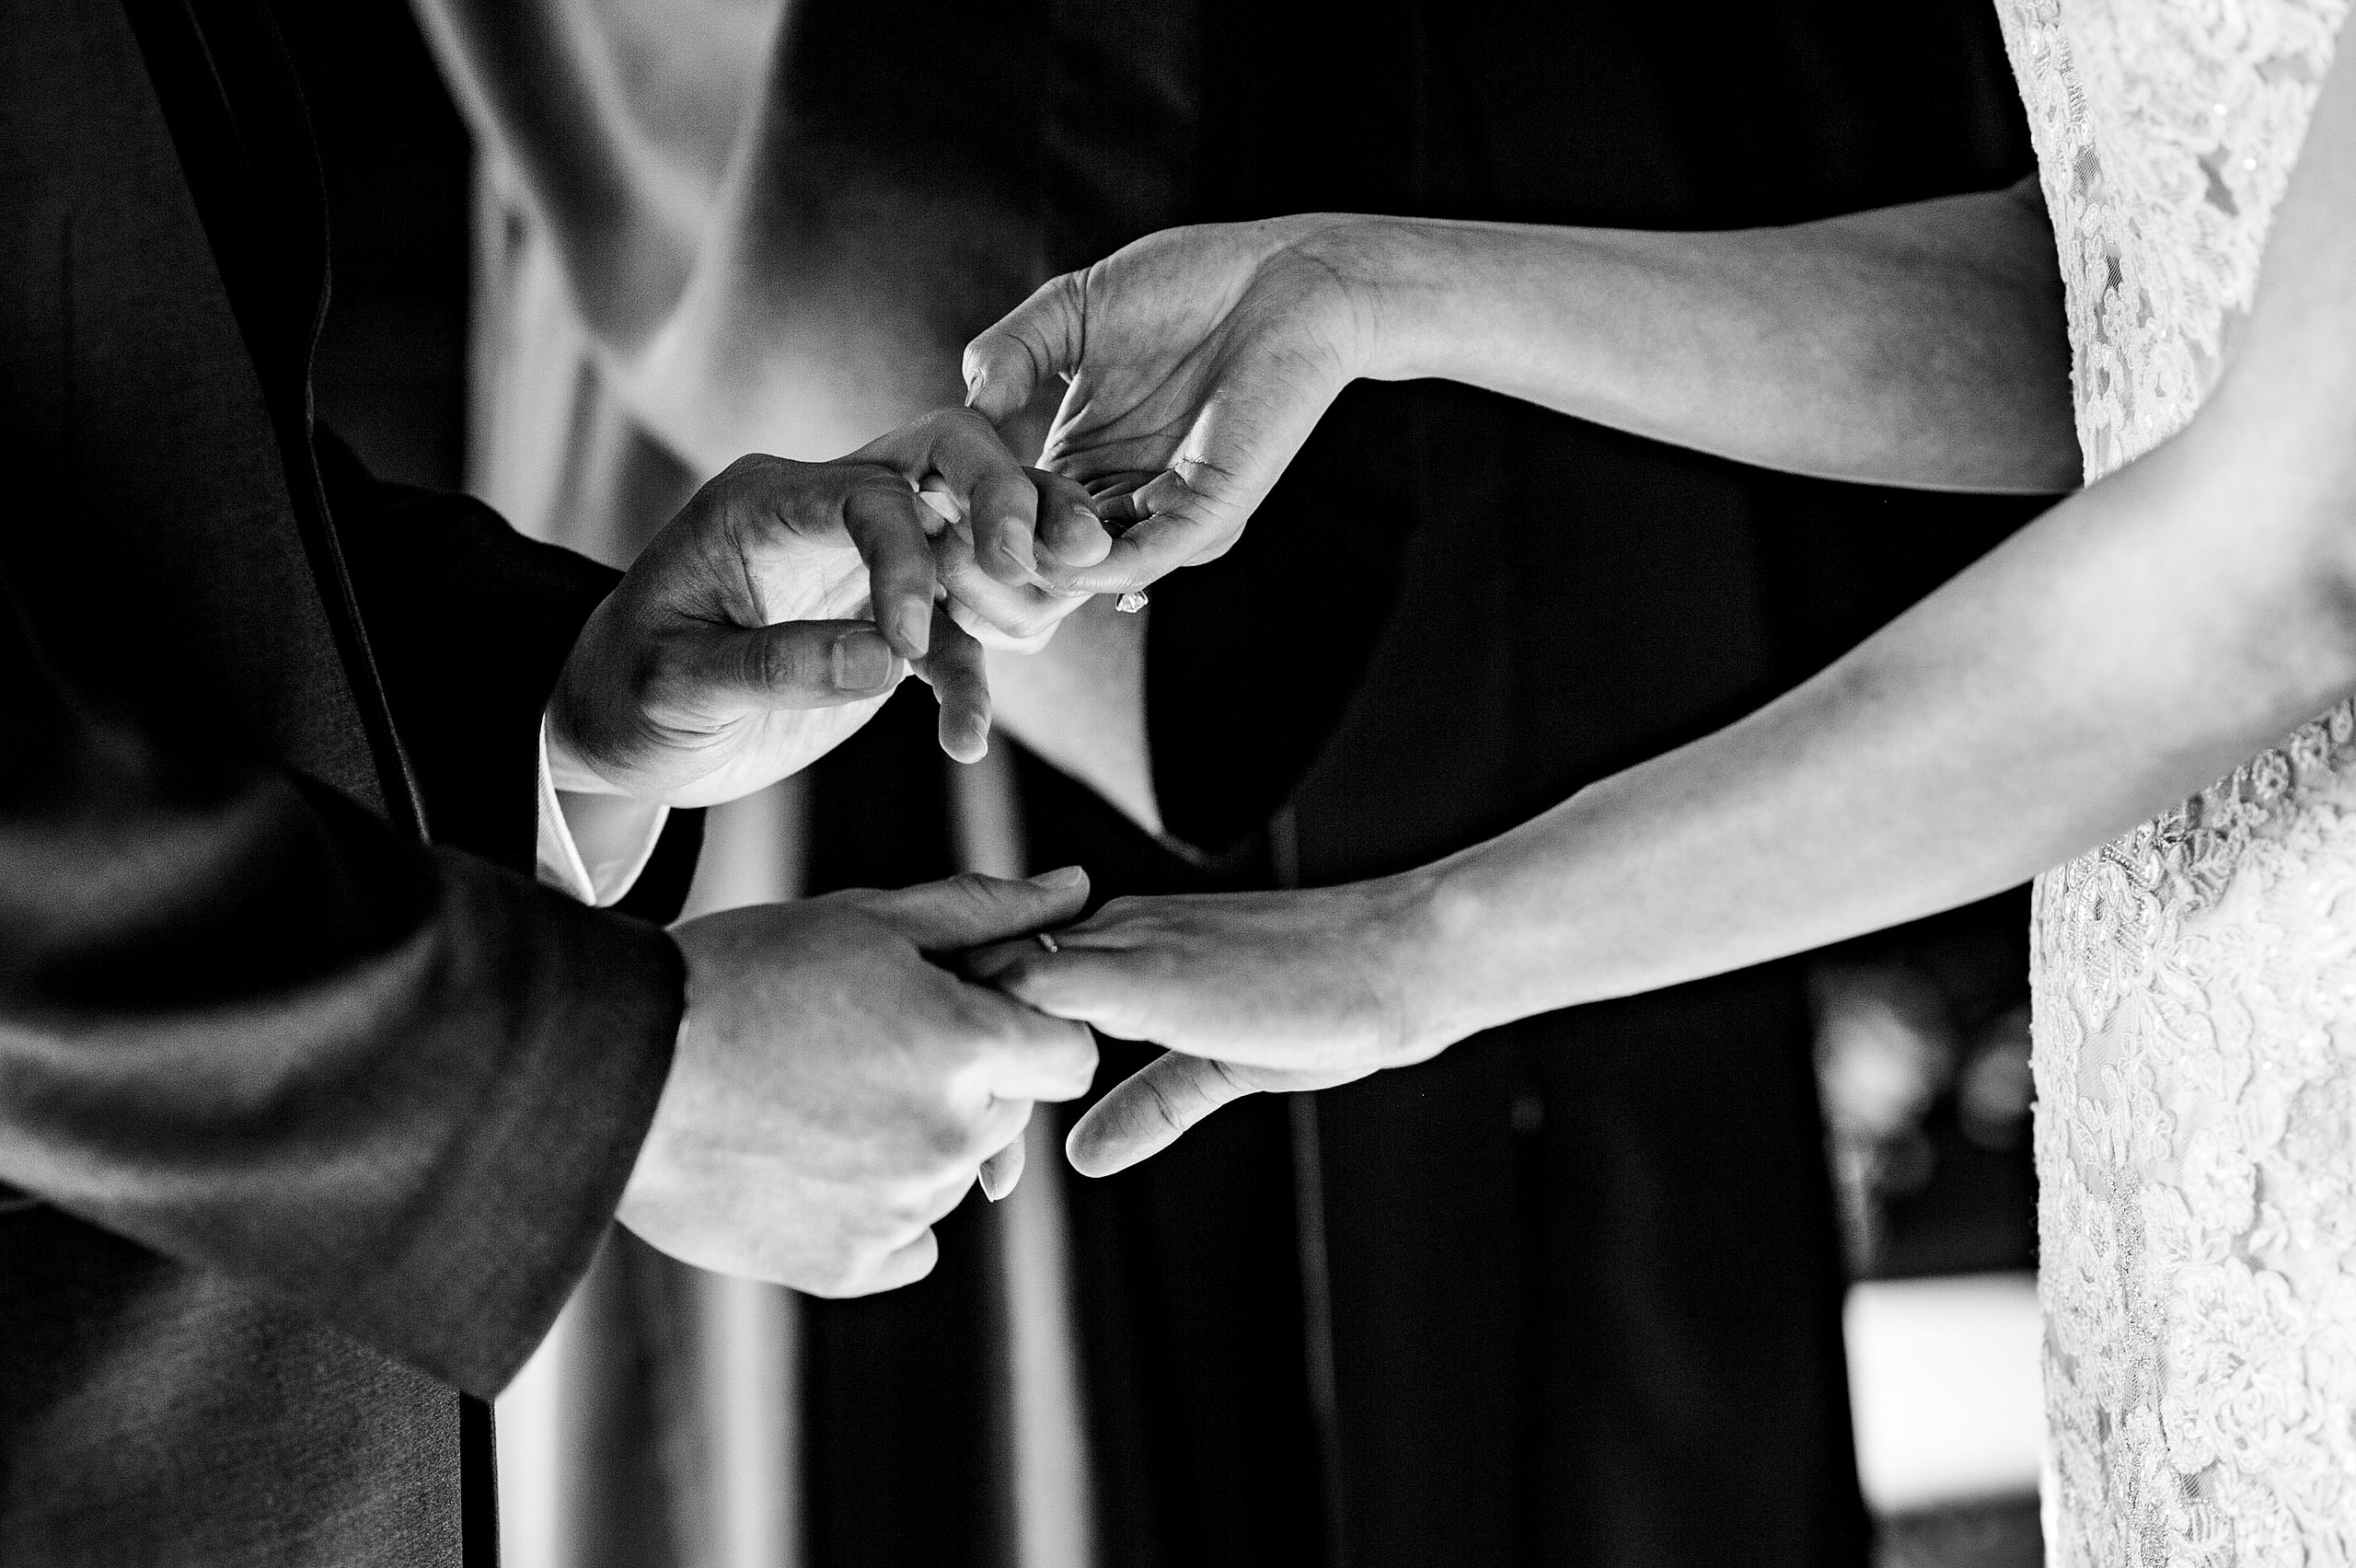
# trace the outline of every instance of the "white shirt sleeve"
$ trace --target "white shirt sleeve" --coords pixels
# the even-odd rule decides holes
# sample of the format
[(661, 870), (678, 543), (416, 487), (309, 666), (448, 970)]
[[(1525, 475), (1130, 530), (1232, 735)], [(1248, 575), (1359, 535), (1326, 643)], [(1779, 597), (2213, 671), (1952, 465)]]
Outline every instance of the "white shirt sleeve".
[(546, 716), (539, 730), (537, 774), (538, 817), (537, 863), (540, 882), (593, 906), (608, 906), (626, 895), (642, 872), (667, 822), (670, 807), (622, 796), (560, 791), (554, 787), (549, 763)]

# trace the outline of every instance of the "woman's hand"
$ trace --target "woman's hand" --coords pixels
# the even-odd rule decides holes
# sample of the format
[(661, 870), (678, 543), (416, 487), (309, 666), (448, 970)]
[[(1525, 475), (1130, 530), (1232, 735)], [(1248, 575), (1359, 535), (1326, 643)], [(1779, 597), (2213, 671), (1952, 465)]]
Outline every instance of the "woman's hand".
[[(1106, 514), (1136, 524), (1100, 560), (1037, 559), (1038, 571), (1054, 588), (1122, 594), (1225, 553), (1342, 388), (1370, 368), (1380, 312), (1365, 263), (1378, 242), (1379, 220), (1315, 215), (1170, 230), (1147, 236), (1090, 268), (1053, 279), (964, 351), (968, 404), (999, 424), (1016, 417), (1051, 376), (1069, 382), (1040, 462), (1117, 499)], [(1013, 527), (978, 531), (981, 568), (1004, 582), (1026, 582), (1034, 563), (1030, 540)]]
[(1111, 1035), (1161, 1043), (1172, 1051), (1114, 1089), (1076, 1126), (1068, 1144), (1072, 1163), (1086, 1175), (1108, 1175), (1160, 1151), (1204, 1116), (1243, 1093), (1326, 1089), (1381, 1069), (1426, 1060), (1457, 1037), (1431, 1011), (1442, 990), (1427, 977), (1437, 957), (1414, 880), (1392, 879), (1315, 891), (1118, 899), (1080, 925), (1055, 934), (1056, 952), (1031, 939), (986, 950), (968, 958), (967, 970), (1045, 1013), (1084, 1020)]

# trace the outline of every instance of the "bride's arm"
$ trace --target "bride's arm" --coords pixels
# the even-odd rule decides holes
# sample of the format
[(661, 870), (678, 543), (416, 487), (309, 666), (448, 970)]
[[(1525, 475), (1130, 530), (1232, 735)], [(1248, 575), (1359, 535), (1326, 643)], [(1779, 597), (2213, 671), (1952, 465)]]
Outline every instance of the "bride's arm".
[(1350, 280), (1373, 329), (1369, 374), (1387, 380), (1440, 376), (1510, 395), (1615, 428), (1774, 469), (1899, 487), (2042, 493), (2074, 490), (2082, 476), (2069, 395), (2069, 357), (2053, 239), (2033, 180), (2005, 190), (1936, 200), (1785, 227), (1709, 233), (1665, 233), (1426, 220), (1369, 219), (1304, 242)]
[(1355, 378), (1447, 377), (1501, 391), (1601, 423), (1773, 468), (1897, 486), (2021, 492), (2064, 492), (2080, 481), (2061, 282), (2041, 199), (2030, 184), (1784, 227), (1715, 233), (1659, 233), (1324, 214), (1164, 231), (1047, 284), (966, 349), (969, 401), (995, 419), (1021, 410), (1051, 375), (1071, 378), (1043, 462), (1084, 479), (1126, 473), (1155, 476), (1138, 494), (1140, 523), (1102, 563), (1058, 576), (1059, 586), (1122, 592), (1228, 548), (1340, 389)]
[(2275, 230), (2243, 347), (2200, 416), (2174, 441), (2058, 507), (1813, 681), (1733, 727), (1600, 783), (1516, 831), (1404, 877), (1297, 895), (1121, 902), (1061, 939), (1061, 951), (1000, 958), (1015, 994), (1044, 1008), (1220, 1062), (1164, 1058), (1145, 1088), (1115, 1093), (1082, 1155), (1099, 1168), (1149, 1148), (1209, 1107), (1247, 1089), (1331, 1080), (1426, 1056), (1472, 1032), (1520, 1016), (1724, 972), (1932, 913), (2015, 884), (2179, 801), (2356, 688), (2356, 68), (2343, 67), (2327, 88)]

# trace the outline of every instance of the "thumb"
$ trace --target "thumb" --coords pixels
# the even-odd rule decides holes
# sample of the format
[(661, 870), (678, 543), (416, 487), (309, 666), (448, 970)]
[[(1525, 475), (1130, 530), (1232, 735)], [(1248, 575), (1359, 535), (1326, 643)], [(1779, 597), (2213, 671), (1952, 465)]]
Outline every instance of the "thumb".
[(1305, 1092), (1333, 1088), (1368, 1075), (1372, 1068), (1300, 1070), (1255, 1067), (1168, 1052), (1110, 1090), (1080, 1119), (1067, 1140), (1067, 1155), (1074, 1169), (1093, 1178), (1114, 1174), (1163, 1150), (1206, 1116), (1230, 1101), (1256, 1092)]
[(1086, 903), (1089, 882), (1084, 870), (1068, 867), (1021, 881), (971, 873), (911, 887), (867, 894), (861, 902), (868, 913), (901, 932), (922, 951), (954, 951), (1070, 922)]
[(1225, 1104), (1258, 1090), (1243, 1074), (1212, 1059), (1166, 1053), (1109, 1091), (1080, 1119), (1067, 1140), (1067, 1157), (1080, 1173), (1096, 1178), (1114, 1174), (1164, 1149), (1199, 1121)]
[(822, 708), (877, 698), (891, 690), (907, 669), (870, 622), (863, 621), (790, 621), (759, 628), (733, 628), (698, 637), (685, 673), (704, 700), (727, 699), (751, 709), (785, 709)]
[(974, 339), (964, 349), (963, 363), (967, 405), (999, 425), (1023, 410), (1047, 377), (1077, 372), (1084, 316), (1084, 273), (1076, 271), (1050, 280), (1003, 318)]

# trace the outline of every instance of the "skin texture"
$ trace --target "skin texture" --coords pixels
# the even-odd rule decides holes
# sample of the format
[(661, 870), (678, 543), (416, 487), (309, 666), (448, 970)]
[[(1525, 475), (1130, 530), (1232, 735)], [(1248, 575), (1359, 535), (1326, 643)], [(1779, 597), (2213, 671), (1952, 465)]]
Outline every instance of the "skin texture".
[(972, 762), (986, 751), (991, 707), (982, 648), (937, 584), (968, 584), (1003, 621), (990, 635), (1005, 644), (1051, 635), (1055, 622), (975, 569), (967, 515), (991, 508), (1089, 508), (1088, 497), (1070, 481), (1020, 467), (977, 416), (949, 409), (915, 421), (831, 464), (802, 464), (759, 455), (741, 459), (703, 488), (651, 544), (582, 632), (549, 705), (551, 765), (559, 789), (692, 806), (737, 799), (803, 768), (858, 730), (911, 671), (933, 685), (941, 705), (941, 744), (951, 756)]
[[(1727, 729), (1596, 784), (1515, 831), (1402, 877), (1341, 888), (1220, 899), (1120, 900), (1059, 938), (1061, 954), (1005, 948), (975, 964), (1033, 1005), (1182, 1051), (1111, 1093), (1073, 1133), (1074, 1163), (1100, 1173), (1143, 1158), (1234, 1092), (1333, 1081), (1427, 1057), (1459, 1038), (1510, 1019), (1730, 970), (1949, 908), (2019, 882), (2172, 806), (2356, 688), (2356, 70), (2343, 63), (2327, 82), (2272, 236), (2254, 309), (2212, 397), (2188, 428), (2132, 465), (2071, 498), (1809, 683)], [(1983, 363), (1992, 377), (1957, 409), (1992, 410), (2005, 390), (1992, 354), (1913, 361), (1933, 386), (1847, 408), (1825, 450), (1908, 452), (1954, 363)], [(1731, 351), (1709, 400), (1755, 434), (1779, 395), (1807, 406), (1829, 383), (1786, 389), (1749, 349)], [(1432, 314), (1459, 321), (1502, 305), (1470, 267), (1466, 290)], [(1944, 483), (1974, 469), (1974, 436), (1923, 471)], [(1361, 312), (1411, 346), (1398, 361), (1416, 364), (1424, 327), (1384, 316)], [(2062, 440), (2058, 386), (2025, 396)], [(1090, 353), (1120, 336), (1091, 306)], [(1871, 338), (1846, 321), (1821, 333), (1834, 346)], [(1514, 386), (1531, 356), (1519, 352), (1491, 380)], [(2030, 355), (2039, 378), (2059, 380), (2051, 359)], [(1902, 378), (1904, 360), (1868, 356)]]
[(789, 904), (737, 909), (684, 923), (675, 933), (687, 963), (687, 1009), (672, 1069), (619, 1209), (619, 1219), (653, 1246), (699, 1266), (837, 1297), (893, 1288), (928, 1274), (939, 1255), (930, 1226), (955, 1207), (992, 1152), (1016, 1147), (1035, 1101), (1074, 1099), (1090, 1087), (1097, 1055), (1085, 1027), (1044, 1017), (994, 991), (964, 981), (927, 959), (1071, 917), (1086, 899), (1086, 877), (1074, 867), (1022, 882), (970, 875), (893, 892), (851, 891)]
[(1138, 523), (1099, 562), (1048, 574), (1056, 586), (1121, 593), (1228, 549), (1333, 399), (1353, 378), (1450, 377), (1621, 429), (1773, 468), (1894, 486), (2037, 492), (2072, 489), (2079, 467), (2069, 408), (2067, 350), (2051, 237), (2035, 189), (2024, 186), (1778, 229), (1680, 235), (1320, 214), (1163, 231), (1047, 285), (967, 347), (968, 403), (998, 421), (1011, 418), (1058, 375), (1068, 382), (1040, 461), (1098, 490), (1134, 490), (1116, 516)]

